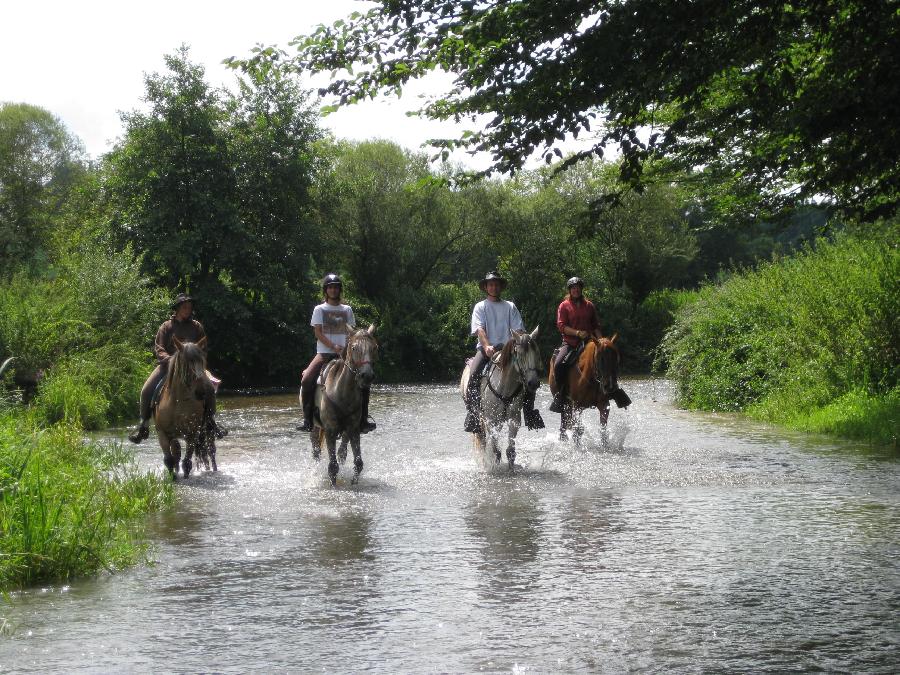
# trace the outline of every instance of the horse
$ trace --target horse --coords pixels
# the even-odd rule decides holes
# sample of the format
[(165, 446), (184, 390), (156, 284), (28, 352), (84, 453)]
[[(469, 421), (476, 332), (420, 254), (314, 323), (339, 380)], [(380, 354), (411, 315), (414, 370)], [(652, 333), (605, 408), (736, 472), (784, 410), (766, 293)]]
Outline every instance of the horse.
[(340, 453), (342, 462), (346, 457), (346, 447), (348, 440), (352, 448), (354, 460), (354, 473), (351, 484), (357, 484), (363, 468), (360, 445), (360, 432), (363, 390), (369, 388), (374, 378), (374, 366), (378, 352), (378, 344), (374, 337), (375, 324), (366, 329), (348, 329), (348, 336), (343, 358), (333, 360), (323, 368), (323, 383), (316, 387), (315, 402), (314, 428), (310, 433), (314, 459), (319, 460), (323, 439), (328, 450), (329, 458), (328, 471), (332, 486), (336, 484), (339, 467), (336, 445), (338, 437), (342, 438)]
[[(206, 428), (204, 409), (205, 391), (212, 385), (207, 376), (205, 351), (206, 336), (196, 343), (175, 340), (176, 352), (171, 358), (168, 369), (154, 413), (155, 426), (164, 457), (164, 464), (174, 480), (180, 460), (184, 478), (188, 478), (193, 467), (192, 458), (195, 452), (208, 468), (211, 461), (213, 471), (217, 470), (213, 436)], [(181, 461), (181, 446), (178, 439), (186, 440), (187, 448), (185, 457)]]
[[(508, 427), (506, 455), (510, 470), (514, 469), (516, 456), (515, 441), (521, 422), (521, 411), (526, 389), (530, 392), (535, 392), (541, 383), (538, 374), (541, 359), (536, 339), (539, 331), (539, 326), (531, 333), (520, 331), (510, 331), (510, 338), (499, 353), (494, 355), (481, 379), (480, 388), (480, 413), (482, 432), (475, 434), (476, 443), (480, 448), (493, 450), (496, 466), (502, 462), (502, 456), (499, 446), (499, 430), (505, 422)], [(460, 389), (464, 402), (470, 375), (468, 363), (461, 376)]]
[[(620, 353), (615, 344), (618, 334), (614, 334), (612, 338), (592, 338), (586, 342), (576, 364), (568, 369), (568, 396), (561, 415), (560, 428), (560, 440), (569, 440), (566, 433), (569, 429), (573, 432), (572, 441), (579, 446), (584, 430), (581, 418), (583, 411), (596, 406), (600, 412), (601, 425), (605, 432), (608, 419), (610, 398), (614, 399), (619, 407), (627, 407), (630, 401), (624, 391), (618, 387), (618, 369), (621, 358)], [(559, 389), (554, 370), (554, 358), (551, 357), (549, 371), (549, 384), (554, 396)]]

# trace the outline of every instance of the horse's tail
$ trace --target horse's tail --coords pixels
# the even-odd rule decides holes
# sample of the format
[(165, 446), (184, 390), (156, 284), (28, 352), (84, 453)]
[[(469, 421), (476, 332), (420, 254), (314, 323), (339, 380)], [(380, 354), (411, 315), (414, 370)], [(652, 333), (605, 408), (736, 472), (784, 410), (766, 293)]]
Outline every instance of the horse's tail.
[(3, 361), (2, 365), (0, 365), (0, 378), (3, 374), (17, 357), (12, 356), (7, 358), (7, 359)]

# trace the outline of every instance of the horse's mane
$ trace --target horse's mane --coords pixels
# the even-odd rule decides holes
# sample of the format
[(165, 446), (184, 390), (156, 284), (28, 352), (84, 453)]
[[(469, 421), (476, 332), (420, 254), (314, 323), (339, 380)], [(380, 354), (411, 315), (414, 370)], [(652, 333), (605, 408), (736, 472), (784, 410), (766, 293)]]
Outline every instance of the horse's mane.
[(602, 337), (591, 339), (587, 341), (578, 363), (580, 374), (578, 386), (583, 388), (587, 386), (589, 381), (593, 376), (593, 364), (598, 355), (597, 352), (602, 352), (608, 349), (612, 350), (616, 354), (617, 360), (620, 356), (619, 351), (615, 344), (616, 335), (611, 338)]
[(185, 386), (189, 386), (196, 380), (205, 376), (205, 355), (201, 347), (194, 343), (183, 343), (182, 348), (173, 355), (166, 377), (166, 387), (171, 388), (176, 382)]
[(506, 368), (512, 357), (515, 348), (516, 336), (513, 337), (505, 342), (501, 351), (497, 364), (501, 370)]

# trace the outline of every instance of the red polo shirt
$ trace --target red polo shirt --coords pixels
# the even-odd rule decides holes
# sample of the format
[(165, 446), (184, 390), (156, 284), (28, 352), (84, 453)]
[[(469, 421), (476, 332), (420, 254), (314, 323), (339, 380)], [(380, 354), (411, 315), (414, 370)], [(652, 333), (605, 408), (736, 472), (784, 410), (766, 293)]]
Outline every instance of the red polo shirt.
[(600, 326), (595, 307), (592, 302), (584, 298), (579, 303), (573, 303), (568, 296), (560, 303), (557, 313), (557, 327), (565, 342), (572, 346), (577, 346), (580, 341), (578, 337), (564, 334), (564, 327), (586, 331), (591, 334)]

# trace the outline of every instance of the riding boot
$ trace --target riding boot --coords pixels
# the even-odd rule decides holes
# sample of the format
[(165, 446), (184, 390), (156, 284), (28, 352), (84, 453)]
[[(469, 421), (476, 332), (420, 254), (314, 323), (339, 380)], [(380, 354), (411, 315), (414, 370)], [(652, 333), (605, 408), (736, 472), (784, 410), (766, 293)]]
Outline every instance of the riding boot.
[(535, 409), (535, 392), (526, 392), (523, 402), (523, 416), (526, 427), (530, 430), (543, 429), (545, 425), (539, 411)]
[(367, 388), (362, 390), (362, 407), (361, 414), (360, 433), (364, 434), (374, 430), (378, 427), (375, 422), (368, 414), (369, 409), (370, 389)]
[(149, 436), (149, 422), (145, 419), (141, 419), (138, 428), (130, 434), (128, 436), (129, 441), (133, 443), (138, 444)]
[(554, 396), (549, 408), (550, 411), (556, 413), (560, 414), (563, 412), (566, 394), (561, 388)]
[(308, 392), (304, 391), (302, 394), (303, 420), (302, 424), (296, 427), (296, 430), (304, 432), (308, 432), (312, 431), (314, 427), (313, 420), (314, 407), (313, 392)]
[(480, 377), (471, 377), (467, 389), (465, 401), (467, 412), (464, 425), (464, 431), (478, 434), (483, 432), (480, 417)]

